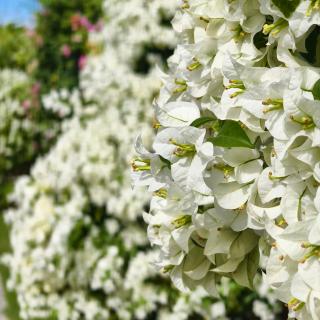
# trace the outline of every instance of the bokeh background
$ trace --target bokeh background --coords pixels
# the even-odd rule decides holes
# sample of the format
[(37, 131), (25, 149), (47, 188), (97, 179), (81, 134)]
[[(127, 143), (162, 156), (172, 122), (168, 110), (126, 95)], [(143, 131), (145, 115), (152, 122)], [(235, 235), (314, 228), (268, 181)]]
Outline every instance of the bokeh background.
[(134, 157), (133, 142), (138, 132), (143, 132), (147, 144), (154, 131), (152, 103), (160, 87), (159, 68), (166, 71), (168, 59), (177, 43), (170, 24), (180, 1), (153, 0), (0, 0), (0, 252), (1, 256), (0, 319), (47, 319), (52, 320), (99, 319), (261, 319), (268, 320), (285, 318), (285, 309), (274, 298), (260, 279), (258, 292), (254, 293), (227, 280), (220, 286), (221, 299), (212, 299), (205, 291), (197, 290), (191, 294), (182, 294), (172, 287), (165, 274), (159, 274), (150, 263), (156, 252), (149, 246), (142, 214), (148, 207), (148, 197), (143, 190), (132, 190), (130, 179), (130, 160)]

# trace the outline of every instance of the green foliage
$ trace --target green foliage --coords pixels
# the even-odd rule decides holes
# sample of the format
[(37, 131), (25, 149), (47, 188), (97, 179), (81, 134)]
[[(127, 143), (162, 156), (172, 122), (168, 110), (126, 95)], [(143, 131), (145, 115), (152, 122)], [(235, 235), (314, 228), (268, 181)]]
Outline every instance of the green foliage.
[(249, 148), (253, 149), (254, 147), (246, 133), (239, 123), (234, 121), (228, 120), (226, 120), (221, 129), (216, 137), (210, 138), (208, 140), (217, 146), (229, 148), (236, 147), (240, 147)]
[(88, 37), (88, 29), (82, 25), (76, 23), (81, 17), (85, 17), (92, 24), (97, 23), (102, 15), (102, 0), (83, 0), (79, 1), (73, 0), (40, 0), (43, 10), (37, 16), (36, 33), (42, 39), (37, 51), (37, 55), (39, 67), (37, 68), (36, 77), (39, 81), (43, 83), (43, 91), (47, 93), (50, 89), (57, 88), (71, 88), (78, 85), (79, 75), (79, 59), (87, 54), (90, 49), (87, 45)]
[[(48, 149), (50, 137), (45, 138), (49, 128), (53, 129), (55, 120), (49, 112), (40, 107), (40, 99), (38, 92), (37, 86), (31, 82), (30, 78), (26, 77), (24, 81), (12, 83), (10, 88), (3, 97), (0, 97), (0, 104), (1, 110), (0, 114), (1, 120), (0, 126), (1, 150), (3, 157), (0, 158), (0, 181), (6, 182), (6, 180), (24, 174), (28, 173), (29, 168), (38, 155), (45, 153)], [(10, 81), (0, 74), (0, 85), (5, 81)], [(0, 193), (0, 203), (4, 195)], [(17, 71), (10, 70), (9, 73), (13, 74)], [(6, 72), (5, 69), (2, 73)]]
[(288, 19), (298, 6), (300, 4), (301, 0), (272, 0), (272, 2), (283, 14)]
[(266, 47), (266, 46), (268, 42), (268, 35), (266, 35), (261, 31), (257, 33), (256, 33), (253, 38), (253, 42), (256, 48), (259, 50)]
[(195, 120), (191, 123), (191, 126), (196, 127), (200, 127), (205, 124), (210, 122), (215, 121), (215, 119), (211, 117), (204, 117), (206, 116), (199, 118)]
[[(10, 136), (6, 133), (12, 132), (16, 122), (22, 123), (26, 120), (29, 124), (27, 129), (19, 134), (8, 146), (12, 151), (11, 155), (0, 158), (0, 212), (8, 208), (7, 196), (12, 190), (13, 183), (18, 176), (29, 173), (30, 168), (37, 157), (45, 153), (55, 141), (59, 128), (59, 119), (55, 116), (41, 107), (41, 94), (57, 88), (72, 88), (78, 86), (79, 70), (79, 59), (93, 50), (88, 45), (88, 34), (90, 27), (97, 23), (102, 15), (102, 0), (40, 0), (42, 11), (36, 16), (36, 25), (34, 30), (27, 30), (21, 27), (10, 25), (0, 27), (0, 69), (17, 69), (25, 71), (29, 76), (29, 82), (20, 86), (14, 86), (5, 99), (12, 99), (21, 104), (21, 110), (10, 110), (7, 117), (2, 122), (0, 136)], [(6, 313), (8, 319), (19, 320), (19, 310), (14, 293), (5, 292), (8, 306)], [(0, 254), (10, 251), (8, 230), (3, 221), (0, 213)], [(79, 245), (77, 241), (85, 231), (85, 225), (78, 224), (76, 229), (69, 241), (71, 245)], [(0, 279), (5, 287), (5, 282), (8, 277), (8, 269), (0, 265)], [(63, 46), (70, 48), (70, 56), (63, 55)], [(82, 26), (76, 23), (82, 17)], [(50, 319), (57, 319), (54, 313)], [(29, 106), (22, 109), (22, 105)]]
[(89, 232), (90, 226), (83, 221), (84, 220), (79, 220), (75, 225), (72, 231), (69, 236), (68, 241), (68, 247), (71, 249), (77, 250), (83, 247), (86, 236)]
[(314, 26), (311, 31), (308, 35), (305, 40), (305, 46), (306, 52), (302, 52), (301, 55), (306, 61), (316, 67), (320, 67), (320, 26)]
[(320, 78), (315, 84), (312, 90), (312, 94), (313, 94), (315, 100), (320, 100)]
[[(4, 293), (6, 301), (7, 307), (5, 311), (7, 319), (14, 320), (20, 320), (19, 313), (19, 309), (15, 294), (15, 293), (4, 290)], [(2, 214), (0, 214), (0, 254), (10, 252), (9, 232), (8, 227), (5, 223), (4, 219)], [(2, 288), (5, 289), (6, 282), (9, 277), (9, 270), (4, 265), (0, 264), (0, 280), (2, 283)], [(7, 185), (5, 186), (1, 185), (0, 192), (8, 194), (6, 193), (12, 188)]]
[(35, 65), (35, 47), (32, 39), (28, 33), (24, 28), (11, 24), (0, 27), (0, 69), (7, 68), (12, 68), (24, 70), (28, 70), (32, 71), (32, 69)]

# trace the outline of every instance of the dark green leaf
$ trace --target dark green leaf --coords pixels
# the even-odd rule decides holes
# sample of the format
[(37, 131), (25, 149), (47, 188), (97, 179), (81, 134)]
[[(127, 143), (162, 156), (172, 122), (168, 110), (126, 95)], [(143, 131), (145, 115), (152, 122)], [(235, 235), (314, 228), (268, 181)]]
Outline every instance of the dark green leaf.
[(320, 100), (320, 78), (315, 84), (312, 90), (312, 94), (313, 94), (315, 100)]
[(319, 45), (320, 35), (320, 27), (315, 25), (312, 31), (312, 32), (308, 34), (307, 38), (305, 40), (305, 46), (306, 52), (302, 52), (301, 55), (309, 64), (311, 64), (316, 67), (320, 67), (319, 61), (318, 61), (317, 57), (317, 53)]
[(68, 245), (69, 249), (78, 250), (83, 247), (86, 237), (88, 234), (90, 230), (90, 226), (84, 222), (83, 218), (77, 222), (74, 226), (68, 238)]
[(300, 4), (301, 0), (272, 0), (272, 2), (283, 14), (288, 19), (298, 6)]
[(253, 42), (256, 48), (259, 49), (265, 48), (268, 42), (268, 35), (265, 35), (262, 31), (257, 33), (256, 33), (253, 39)]
[(170, 161), (166, 159), (161, 156), (159, 156), (160, 159), (165, 165), (166, 166), (169, 168), (171, 168), (171, 162)]
[(217, 146), (229, 148), (236, 147), (241, 147), (253, 149), (255, 148), (253, 144), (251, 142), (245, 131), (243, 129), (238, 122), (227, 120), (223, 125), (221, 129), (216, 137), (209, 138), (208, 141), (212, 142), (213, 144)]
[(196, 127), (200, 127), (200, 126), (212, 121), (216, 120), (215, 119), (211, 117), (201, 117), (195, 120), (191, 123), (191, 126)]

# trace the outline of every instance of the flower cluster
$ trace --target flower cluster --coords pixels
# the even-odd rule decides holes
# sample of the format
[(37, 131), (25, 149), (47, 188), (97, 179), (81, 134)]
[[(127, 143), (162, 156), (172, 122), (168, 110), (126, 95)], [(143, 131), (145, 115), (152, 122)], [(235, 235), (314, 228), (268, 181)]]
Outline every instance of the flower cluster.
[(75, 13), (77, 14), (72, 15), (70, 19), (71, 25), (73, 31), (77, 31), (82, 28), (85, 28), (88, 32), (99, 31), (102, 26), (100, 21), (94, 24), (95, 23), (91, 23), (87, 17), (79, 13)]
[(109, 0), (104, 2), (104, 6), (109, 27), (104, 28), (101, 33), (91, 33), (89, 39), (92, 46), (105, 46), (105, 50), (99, 55), (90, 57), (81, 75), (81, 87), (87, 101), (95, 101), (99, 97), (98, 102), (104, 109), (107, 104), (119, 104), (118, 90), (122, 91), (126, 96), (125, 103), (134, 97), (139, 97), (143, 106), (144, 113), (153, 114), (147, 102), (157, 93), (160, 83), (156, 75), (155, 64), (162, 65), (164, 61), (173, 51), (176, 41), (170, 25), (170, 21), (174, 15), (177, 4), (173, 1), (162, 0), (158, 1), (132, 0), (128, 1)]
[(173, 19), (173, 26), (181, 40), (169, 62), (169, 72), (160, 74), (163, 85), (159, 97), (154, 104), (158, 131), (152, 145), (152, 151), (144, 147), (140, 136), (135, 144), (138, 155), (133, 161), (132, 176), (136, 186), (146, 186), (153, 195), (149, 213), (145, 214), (150, 242), (161, 249), (157, 264), (163, 272), (169, 273), (174, 284), (185, 293), (200, 286), (217, 297), (216, 285), (224, 277), (233, 278), (238, 284), (252, 288), (259, 267), (263, 269), (269, 285), (275, 292), (277, 298), (288, 305), (290, 317), (301, 319), (320, 319), (320, 282), (314, 278), (320, 271), (320, 187), (320, 81), (318, 42), (320, 19), (320, 2), (315, 0), (280, 1), (276, 0), (182, 0), (180, 10)]
[(38, 151), (38, 145), (35, 136), (45, 134), (41, 123), (36, 122), (33, 116), (33, 109), (38, 108), (37, 94), (34, 89), (35, 87), (31, 85), (31, 79), (24, 72), (12, 69), (4, 69), (0, 71), (0, 135), (0, 152), (1, 156), (0, 163), (0, 180), (3, 180), (4, 176), (9, 174), (9, 172), (16, 169), (17, 165), (22, 165), (32, 159)]
[[(22, 319), (57, 319), (61, 320), (82, 319), (144, 319), (155, 316), (159, 319), (187, 319), (192, 315), (197, 315), (199, 319), (206, 318), (226, 319), (224, 303), (209, 298), (208, 294), (201, 288), (191, 294), (181, 294), (172, 288), (168, 279), (159, 276), (150, 264), (156, 254), (148, 246), (141, 213), (150, 200), (144, 190), (133, 191), (130, 182), (130, 172), (126, 169), (134, 153), (132, 146), (137, 133), (144, 129), (146, 138), (152, 137), (152, 127), (144, 123), (152, 121), (150, 104), (160, 84), (155, 77), (154, 62), (162, 59), (161, 54), (153, 53), (157, 59), (149, 60), (150, 69), (142, 71), (138, 60), (123, 58), (130, 49), (123, 47), (123, 43), (132, 43), (132, 48), (140, 48), (141, 57), (146, 57), (159, 42), (168, 52), (173, 45), (173, 36), (166, 25), (161, 27), (162, 14), (173, 13), (173, 5), (150, 0), (146, 6), (141, 2), (125, 0), (118, 6), (119, 1), (106, 1), (106, 10), (119, 10), (112, 13), (117, 22), (105, 26), (100, 35), (92, 34), (94, 38), (106, 40), (106, 50), (100, 55), (92, 56), (83, 71), (81, 89), (70, 92), (66, 90), (54, 91), (42, 98), (45, 108), (63, 117), (62, 132), (57, 143), (45, 157), (38, 159), (30, 174), (19, 179), (10, 198), (14, 206), (6, 212), (6, 221), (11, 225), (11, 241), (13, 252), (2, 259), (10, 268), (9, 287), (17, 292)], [(114, 40), (121, 36), (122, 41), (118, 44), (107, 39), (106, 35)], [(140, 27), (144, 23), (145, 37), (141, 40)], [(163, 32), (163, 38), (156, 38), (154, 34)], [(121, 8), (130, 7), (121, 17)], [(117, 63), (109, 68), (113, 60)]]

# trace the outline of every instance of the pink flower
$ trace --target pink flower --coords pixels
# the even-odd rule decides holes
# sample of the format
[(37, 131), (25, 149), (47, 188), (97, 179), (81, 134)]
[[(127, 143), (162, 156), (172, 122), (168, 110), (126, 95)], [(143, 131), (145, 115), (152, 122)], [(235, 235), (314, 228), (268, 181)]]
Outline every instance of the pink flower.
[(82, 17), (81, 16), (79, 13), (77, 13), (72, 16), (71, 15), (70, 21), (73, 32), (74, 31), (78, 30), (81, 26), (82, 25), (81, 22)]
[(83, 55), (81, 55), (78, 61), (78, 65), (80, 70), (84, 68), (86, 64), (87, 60), (87, 56)]
[(87, 28), (87, 31), (90, 32), (94, 32), (96, 30), (96, 26), (94, 24), (90, 24)]
[(76, 31), (82, 27), (84, 28), (89, 32), (95, 31), (96, 28), (94, 24), (92, 24), (86, 16), (82, 16), (82, 15), (78, 13), (74, 15), (73, 15), (70, 20), (72, 29), (74, 31)]
[(91, 24), (87, 17), (83, 16), (82, 16), (80, 20), (81, 26), (86, 27), (84, 28), (89, 29), (91, 26)]
[(70, 46), (66, 44), (65, 44), (60, 48), (62, 49), (60, 49), (63, 56), (66, 57), (70, 57), (70, 56), (72, 52)]
[(41, 87), (41, 84), (38, 82), (37, 82), (33, 84), (32, 87), (31, 91), (33, 95), (38, 95), (40, 91)]
[(31, 105), (31, 101), (27, 99), (26, 101), (25, 99), (22, 103), (22, 106), (25, 111), (28, 111), (26, 110), (30, 109)]

